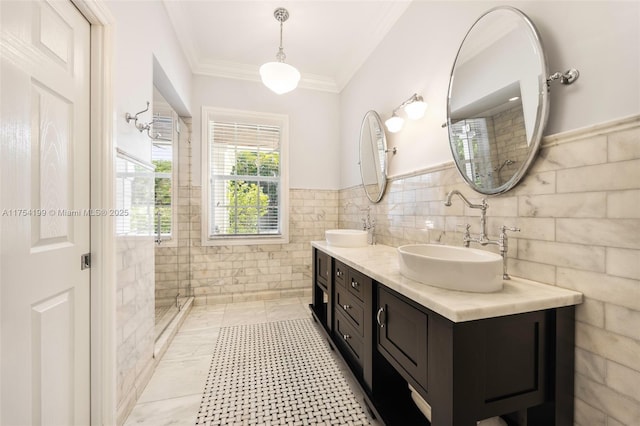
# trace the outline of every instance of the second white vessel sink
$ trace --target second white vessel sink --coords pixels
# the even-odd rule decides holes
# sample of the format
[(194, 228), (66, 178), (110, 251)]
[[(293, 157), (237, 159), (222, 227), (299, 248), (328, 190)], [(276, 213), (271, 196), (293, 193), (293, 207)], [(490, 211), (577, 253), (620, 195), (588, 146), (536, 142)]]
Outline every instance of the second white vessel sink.
[(368, 234), (367, 231), (352, 229), (334, 229), (334, 230), (325, 230), (325, 237), (328, 244), (335, 247), (363, 247), (367, 246), (367, 238)]
[(485, 293), (501, 290), (503, 285), (503, 261), (500, 255), (482, 250), (453, 246), (425, 244), (412, 244), (398, 247), (400, 273), (406, 277), (424, 284), (451, 290)]

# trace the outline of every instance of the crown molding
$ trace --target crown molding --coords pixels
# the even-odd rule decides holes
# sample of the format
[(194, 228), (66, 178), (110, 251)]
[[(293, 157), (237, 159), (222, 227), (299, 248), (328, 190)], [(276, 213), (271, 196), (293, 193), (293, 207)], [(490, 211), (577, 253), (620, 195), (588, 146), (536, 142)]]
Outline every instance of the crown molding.
[[(256, 82), (261, 82), (258, 66), (254, 65), (220, 60), (206, 61), (202, 59), (197, 48), (197, 42), (190, 28), (189, 21), (178, 1), (168, 0), (162, 0), (177, 37), (179, 43), (194, 74)], [(322, 91), (333, 93), (339, 93), (362, 66), (410, 4), (412, 0), (391, 1), (386, 11), (382, 13), (378, 24), (370, 37), (371, 43), (357, 55), (353, 56), (349, 63), (343, 64), (343, 68), (336, 77), (301, 72), (302, 76), (298, 88)]]
[[(261, 83), (261, 78), (259, 74), (259, 68), (254, 65), (225, 61), (210, 61), (205, 63), (199, 63), (192, 69), (193, 73), (208, 76), (232, 79), (256, 82)], [(325, 76), (305, 73), (301, 73), (302, 75), (298, 87), (301, 88), (335, 93), (339, 93), (339, 88), (334, 79)]]

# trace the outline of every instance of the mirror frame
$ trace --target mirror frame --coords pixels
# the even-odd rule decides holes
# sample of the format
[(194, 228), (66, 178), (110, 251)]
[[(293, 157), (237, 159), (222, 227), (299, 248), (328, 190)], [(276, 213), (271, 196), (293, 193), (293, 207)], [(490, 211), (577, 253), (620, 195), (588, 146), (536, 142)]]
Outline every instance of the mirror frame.
[[(388, 165), (387, 158), (387, 145), (386, 136), (383, 123), (378, 113), (373, 110), (369, 110), (364, 116), (360, 129), (359, 152), (359, 162), (361, 179), (364, 191), (370, 201), (377, 204), (382, 198), (386, 189), (387, 179), (387, 169)], [(375, 194), (367, 191), (367, 186), (365, 183), (363, 167), (363, 134), (366, 126), (371, 118), (375, 119), (382, 135), (382, 149), (378, 149), (377, 143), (370, 138), (366, 143), (369, 143), (373, 151), (378, 151), (378, 154), (382, 156), (383, 159), (382, 164), (380, 169), (375, 168), (378, 182), (378, 192)]]
[[(449, 145), (453, 159), (460, 174), (469, 186), (477, 192), (487, 195), (494, 195), (504, 193), (517, 185), (527, 172), (535, 159), (539, 150), (544, 129), (547, 123), (549, 108), (548, 84), (547, 79), (548, 73), (548, 64), (539, 33), (531, 20), (521, 10), (508, 6), (498, 6), (487, 11), (477, 19), (467, 32), (459, 48), (451, 70), (447, 99), (447, 120), (446, 124), (448, 133)], [(460, 161), (458, 161), (451, 140), (451, 104), (452, 90), (454, 83), (454, 77), (457, 64), (466, 41), (471, 33), (479, 22), (488, 15), (497, 11), (509, 11), (513, 13), (525, 23), (531, 37), (534, 49), (539, 53), (538, 58), (540, 62), (540, 74), (538, 104), (536, 111), (536, 118), (531, 139), (531, 146), (527, 158), (516, 172), (503, 184), (499, 186), (488, 188), (479, 187), (472, 179), (467, 176)]]

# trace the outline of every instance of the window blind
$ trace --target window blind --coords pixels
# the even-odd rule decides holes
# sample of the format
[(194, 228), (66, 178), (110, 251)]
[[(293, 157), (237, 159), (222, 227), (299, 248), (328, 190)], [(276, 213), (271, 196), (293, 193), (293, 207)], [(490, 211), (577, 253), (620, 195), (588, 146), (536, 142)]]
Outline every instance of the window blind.
[(280, 126), (234, 122), (209, 121), (210, 210), (209, 237), (223, 236), (262, 235), (281, 235), (281, 171), (280, 167), (281, 131)]

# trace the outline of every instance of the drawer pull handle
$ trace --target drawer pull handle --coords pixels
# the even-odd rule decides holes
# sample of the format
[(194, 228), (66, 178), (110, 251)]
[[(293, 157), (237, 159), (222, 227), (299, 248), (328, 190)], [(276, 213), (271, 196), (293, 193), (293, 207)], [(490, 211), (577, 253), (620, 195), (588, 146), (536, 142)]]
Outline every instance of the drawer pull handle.
[(347, 304), (343, 305), (342, 306), (342, 307), (345, 311), (351, 308), (351, 306)]
[(352, 288), (356, 289), (358, 288), (360, 284), (356, 281), (352, 280), (351, 285)]
[(345, 341), (351, 338), (352, 337), (348, 334), (343, 334), (343, 338)]
[(339, 279), (340, 278), (344, 276), (344, 273), (341, 271), (339, 269), (336, 273), (336, 275)]
[(385, 324), (382, 322), (381, 321), (381, 316), (384, 311), (384, 307), (380, 307), (378, 311), (377, 310), (376, 320), (380, 328), (384, 328)]

